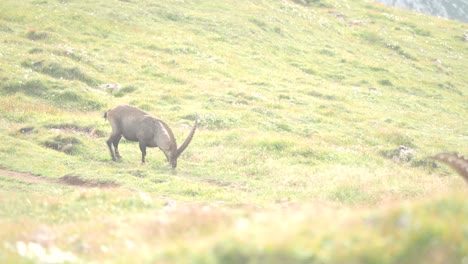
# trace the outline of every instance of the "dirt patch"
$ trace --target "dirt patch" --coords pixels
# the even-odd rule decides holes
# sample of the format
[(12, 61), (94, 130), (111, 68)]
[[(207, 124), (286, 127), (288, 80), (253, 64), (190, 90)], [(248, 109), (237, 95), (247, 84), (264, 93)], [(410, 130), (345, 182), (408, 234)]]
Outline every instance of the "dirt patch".
[(0, 177), (5, 177), (20, 180), (24, 182), (33, 183), (40, 183), (59, 184), (79, 187), (88, 188), (115, 188), (121, 186), (113, 181), (102, 181), (82, 179), (80, 176), (74, 175), (66, 175), (58, 179), (51, 179), (31, 174), (27, 173), (17, 172), (12, 171), (3, 169), (0, 169)]
[(76, 175), (65, 175), (59, 179), (59, 182), (66, 185), (76, 186), (85, 187), (89, 187), (110, 188), (114, 188), (119, 186), (118, 184), (112, 181), (103, 181), (89, 180), (83, 179)]
[(53, 179), (48, 179), (43, 177), (25, 173), (10, 171), (11, 170), (0, 169), (0, 177), (4, 177), (17, 179), (25, 182), (32, 183), (53, 183)]

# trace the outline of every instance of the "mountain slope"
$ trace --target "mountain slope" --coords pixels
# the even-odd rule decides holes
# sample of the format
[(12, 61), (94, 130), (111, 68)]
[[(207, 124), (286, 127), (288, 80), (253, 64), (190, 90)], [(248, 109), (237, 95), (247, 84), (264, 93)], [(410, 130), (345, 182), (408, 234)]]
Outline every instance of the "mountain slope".
[[(185, 261), (193, 255), (203, 260), (240, 262), (235, 253), (241, 251), (240, 257), (257, 256), (242, 244), (246, 236), (261, 237), (282, 224), (298, 228), (269, 241), (259, 238), (246, 243), (278, 261), (283, 256), (309, 260), (309, 255), (301, 255), (302, 248), (316, 248), (318, 261), (341, 261), (331, 253), (341, 234), (350, 241), (366, 239), (358, 234), (344, 232), (357, 221), (356, 228), (378, 244), (366, 251), (364, 242), (344, 253), (342, 259), (378, 258), (380, 251), (399, 237), (405, 241), (381, 258), (381, 262), (393, 262), (402, 258), (411, 260), (419, 245), (430, 251), (433, 239), (441, 242), (437, 248), (443, 260), (461, 259), (466, 248), (446, 246), (461, 240), (463, 226), (449, 225), (437, 230), (443, 220), (431, 220), (448, 206), (447, 219), (462, 219), (467, 207), (464, 182), (449, 169), (426, 157), (439, 152), (455, 151), (468, 154), (466, 112), (467, 57), (466, 24), (393, 9), (368, 1), (169, 1), (162, 3), (151, 1), (15, 1), (5, 0), (0, 7), (0, 132), (4, 141), (0, 146), (0, 168), (27, 173), (50, 179), (39, 184), (0, 176), (3, 223), (4, 251), (18, 258), (16, 243), (21, 238), (16, 223), (32, 227), (23, 232), (33, 235), (37, 226), (49, 225), (57, 237), (55, 243), (84, 259), (107, 258), (117, 261), (119, 249), (130, 257), (138, 247), (143, 261), (160, 260)], [(149, 149), (147, 165), (141, 167), (138, 144), (123, 140), (120, 149), (123, 162), (112, 163), (105, 141), (111, 127), (103, 118), (103, 112), (120, 103), (133, 104), (161, 118), (172, 127), (180, 145), (197, 117), (201, 124), (191, 144), (180, 158), (176, 172), (171, 169), (159, 149)], [(379, 240), (389, 224), (399, 221), (401, 215), (415, 216), (408, 233), (400, 233), (399, 225), (388, 227), (393, 239)], [(64, 179), (79, 179), (85, 183), (108, 183), (116, 188), (83, 190), (63, 184)], [(332, 221), (331, 228), (322, 233), (307, 228), (309, 222), (321, 228), (329, 224), (316, 218), (314, 213)], [(107, 222), (116, 227), (116, 234), (109, 236)], [(378, 219), (375, 226), (364, 223), (368, 217)], [(156, 254), (150, 249), (160, 244), (166, 245)], [(270, 224), (262, 224), (261, 218), (272, 219)], [(68, 238), (76, 226), (75, 239)], [(416, 230), (419, 222), (426, 229)], [(175, 222), (163, 222), (170, 216)], [(98, 234), (96, 239), (90, 239), (93, 232)], [(414, 203), (407, 209), (404, 202)], [(290, 247), (280, 241), (291, 241)]]

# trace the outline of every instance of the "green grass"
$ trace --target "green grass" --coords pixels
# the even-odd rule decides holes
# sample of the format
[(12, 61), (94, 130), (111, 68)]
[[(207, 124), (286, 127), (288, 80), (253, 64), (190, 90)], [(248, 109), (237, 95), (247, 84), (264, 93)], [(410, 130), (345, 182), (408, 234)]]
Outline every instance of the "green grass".
[[(53, 247), (73, 254), (80, 262), (268, 263), (461, 263), (468, 255), (465, 218), (467, 214), (466, 185), (452, 170), (427, 158), (441, 151), (456, 151), (468, 155), (466, 87), (467, 46), (462, 37), (467, 29), (465, 24), (394, 9), (366, 1), (343, 2), (330, 0), (308, 1), (173, 1), (166, 3), (151, 1), (5, 1), (0, 5), (0, 168), (42, 176), (40, 181), (0, 175), (0, 262), (39, 262), (45, 259), (37, 253), (37, 245), (50, 255)], [(149, 148), (146, 165), (140, 165), (139, 144), (122, 140), (120, 147), (122, 162), (112, 162), (105, 142), (111, 128), (102, 116), (105, 111), (120, 103), (135, 105), (163, 119), (173, 130), (180, 145), (196, 118), (201, 122), (191, 144), (181, 156), (176, 170), (171, 170), (161, 150)], [(71, 186), (63, 181), (70, 175), (88, 183), (111, 183), (118, 186), (107, 188)], [(118, 84), (119, 91), (102, 88), (104, 84)], [(400, 146), (409, 147), (409, 154), (402, 156)]]

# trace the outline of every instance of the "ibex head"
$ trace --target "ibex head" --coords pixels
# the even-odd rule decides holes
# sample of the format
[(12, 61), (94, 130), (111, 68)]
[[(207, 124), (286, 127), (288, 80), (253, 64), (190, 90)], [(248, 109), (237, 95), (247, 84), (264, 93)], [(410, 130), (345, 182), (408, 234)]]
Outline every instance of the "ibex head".
[(160, 147), (161, 149), (164, 153), (166, 157), (168, 162), (171, 164), (172, 168), (176, 168), (177, 166), (177, 160), (184, 150), (187, 148), (191, 141), (194, 135), (196, 129), (198, 125), (198, 120), (196, 120), (192, 129), (190, 133), (182, 145), (178, 148), (177, 149), (177, 144), (175, 138), (171, 129), (163, 122), (161, 122), (168, 134), (170, 138), (170, 142), (168, 142), (168, 147), (164, 148), (163, 146), (164, 142)]

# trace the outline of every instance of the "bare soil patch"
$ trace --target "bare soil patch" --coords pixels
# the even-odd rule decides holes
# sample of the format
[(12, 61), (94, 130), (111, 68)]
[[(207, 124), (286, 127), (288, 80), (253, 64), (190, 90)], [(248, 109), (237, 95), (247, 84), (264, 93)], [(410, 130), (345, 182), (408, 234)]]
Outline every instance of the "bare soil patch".
[(59, 184), (79, 187), (88, 188), (115, 188), (121, 186), (113, 181), (102, 181), (83, 179), (77, 175), (66, 175), (58, 179), (51, 179), (40, 176), (34, 175), (29, 173), (17, 172), (9, 170), (4, 169), (0, 169), (0, 177), (5, 177), (17, 179), (25, 182), (32, 183), (40, 183)]
[(40, 176), (37, 176), (32, 174), (19, 172), (9, 171), (11, 170), (0, 169), (0, 177), (5, 177), (17, 179), (25, 182), (32, 183), (52, 183), (53, 181), (52, 179), (48, 179)]
[(66, 185), (76, 186), (85, 187), (89, 187), (110, 188), (114, 188), (119, 186), (118, 184), (112, 181), (103, 181), (89, 180), (83, 179), (76, 175), (65, 175), (59, 179), (59, 182)]

